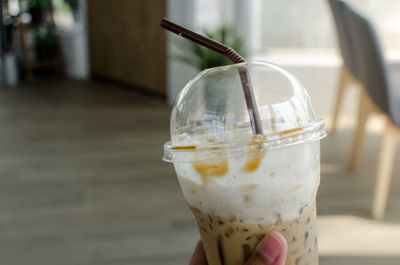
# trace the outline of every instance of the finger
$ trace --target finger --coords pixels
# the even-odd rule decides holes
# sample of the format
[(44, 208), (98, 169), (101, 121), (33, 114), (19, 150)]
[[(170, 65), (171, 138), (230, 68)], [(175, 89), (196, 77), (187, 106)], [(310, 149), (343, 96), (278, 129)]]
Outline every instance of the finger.
[(274, 231), (271, 232), (260, 242), (255, 251), (246, 264), (247, 265), (284, 265), (285, 263), (287, 252), (287, 243), (284, 237), (279, 232)]
[(203, 246), (202, 242), (200, 240), (197, 244), (190, 262), (189, 265), (208, 265), (208, 264)]

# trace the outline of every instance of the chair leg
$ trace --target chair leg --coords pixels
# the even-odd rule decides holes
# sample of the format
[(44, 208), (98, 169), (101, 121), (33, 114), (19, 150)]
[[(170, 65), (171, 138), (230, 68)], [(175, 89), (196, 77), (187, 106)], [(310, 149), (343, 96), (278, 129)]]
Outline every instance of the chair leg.
[(359, 103), (359, 107), (357, 121), (357, 125), (355, 133), (349, 162), (348, 167), (349, 171), (353, 172), (356, 168), (361, 150), (362, 145), (365, 133), (365, 127), (368, 117), (373, 111), (373, 107), (372, 103), (368, 97), (368, 96), (362, 87), (360, 91)]
[(346, 66), (342, 66), (340, 70), (339, 79), (337, 90), (336, 99), (335, 101), (333, 114), (331, 126), (330, 131), (331, 134), (335, 133), (337, 125), (338, 116), (341, 105), (342, 105), (345, 88), (348, 84), (350, 82), (350, 78), (346, 68), (344, 67)]
[(387, 124), (387, 129), (383, 136), (381, 148), (379, 156), (378, 165), (378, 169), (375, 181), (373, 198), (372, 205), (372, 217), (375, 219), (382, 219), (385, 213), (386, 209), (387, 202), (389, 194), (389, 190), (391, 178), (395, 156), (396, 146), (397, 141), (400, 136), (400, 134), (388, 119)]

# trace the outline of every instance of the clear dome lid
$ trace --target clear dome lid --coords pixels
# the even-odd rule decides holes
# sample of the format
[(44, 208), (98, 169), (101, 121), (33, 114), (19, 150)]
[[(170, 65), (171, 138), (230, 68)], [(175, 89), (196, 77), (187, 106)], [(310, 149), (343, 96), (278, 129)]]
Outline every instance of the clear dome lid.
[[(179, 94), (171, 115), (170, 125), (171, 141), (164, 144), (164, 160), (172, 162), (193, 162), (193, 153), (196, 153), (196, 159), (215, 159), (228, 154), (220, 150), (239, 150), (248, 144), (256, 142), (264, 145), (268, 148), (278, 148), (307, 141), (320, 139), (326, 135), (323, 120), (316, 118), (308, 93), (298, 80), (292, 75), (283, 69), (270, 63), (256, 61), (213, 68), (204, 70), (188, 82)], [(240, 67), (246, 67), (254, 94), (263, 132), (262, 136), (254, 137), (246, 104), (239, 72)]]

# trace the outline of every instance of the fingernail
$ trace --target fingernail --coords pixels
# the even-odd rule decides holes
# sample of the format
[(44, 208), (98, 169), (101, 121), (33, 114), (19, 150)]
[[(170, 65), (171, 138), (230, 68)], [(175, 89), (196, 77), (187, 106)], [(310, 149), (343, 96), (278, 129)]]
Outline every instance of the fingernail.
[(266, 258), (271, 262), (275, 261), (281, 251), (283, 247), (282, 243), (280, 239), (277, 235), (276, 232), (271, 232), (265, 237), (261, 243), (260, 242), (259, 248)]

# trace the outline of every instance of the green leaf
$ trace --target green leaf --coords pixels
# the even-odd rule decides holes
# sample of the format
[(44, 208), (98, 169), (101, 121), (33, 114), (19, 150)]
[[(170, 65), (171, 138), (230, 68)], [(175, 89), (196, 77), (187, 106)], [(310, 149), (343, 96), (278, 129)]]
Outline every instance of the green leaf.
[[(201, 46), (193, 42), (185, 40), (180, 41), (174, 41), (174, 44), (185, 54), (181, 55), (174, 55), (173, 58), (174, 59), (185, 63), (191, 65), (200, 70), (208, 68), (230, 64), (231, 62), (224, 56), (214, 51)], [(224, 44), (232, 48), (236, 51), (243, 56), (242, 51), (243, 43), (240, 38), (236, 37), (232, 29), (228, 25), (223, 25), (223, 26), (214, 31), (203, 31), (203, 34), (209, 38), (215, 40)]]

